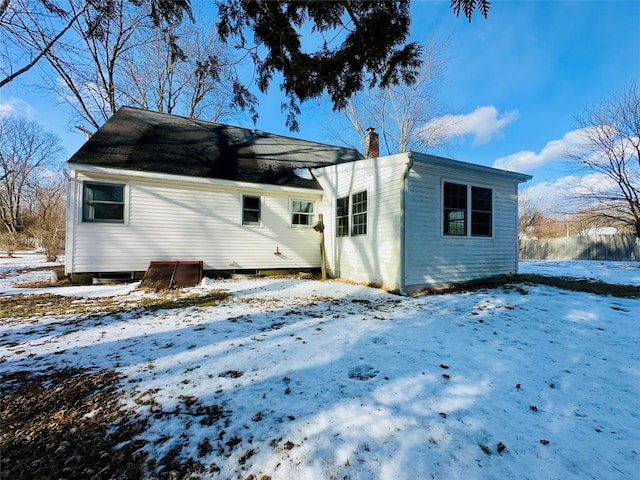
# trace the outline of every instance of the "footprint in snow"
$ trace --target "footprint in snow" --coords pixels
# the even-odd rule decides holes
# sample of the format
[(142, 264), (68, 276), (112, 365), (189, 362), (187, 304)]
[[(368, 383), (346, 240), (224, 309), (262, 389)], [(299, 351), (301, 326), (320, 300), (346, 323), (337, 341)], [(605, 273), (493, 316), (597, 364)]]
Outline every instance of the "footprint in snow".
[(377, 376), (379, 372), (374, 367), (367, 365), (363, 365), (365, 366), (360, 366), (356, 367), (349, 371), (349, 378), (357, 380), (365, 381), (373, 378)]

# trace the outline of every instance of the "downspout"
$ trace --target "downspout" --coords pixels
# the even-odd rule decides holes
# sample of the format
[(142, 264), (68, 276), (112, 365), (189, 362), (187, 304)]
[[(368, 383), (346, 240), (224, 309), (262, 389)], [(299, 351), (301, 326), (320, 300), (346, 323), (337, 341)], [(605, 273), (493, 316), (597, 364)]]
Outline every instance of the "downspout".
[(413, 166), (414, 160), (412, 156), (412, 152), (408, 151), (407, 154), (408, 161), (405, 167), (402, 178), (401, 207), (400, 224), (400, 247), (401, 251), (400, 272), (400, 292), (403, 296), (407, 296), (407, 293), (405, 289), (406, 275), (406, 252), (405, 245), (406, 215), (407, 193), (407, 177)]
[(516, 183), (515, 186), (515, 228), (516, 234), (515, 251), (515, 267), (514, 274), (518, 275), (519, 271), (519, 265), (520, 243), (519, 220), (519, 183)]
[(75, 202), (77, 185), (78, 179), (78, 175), (76, 171), (72, 170), (73, 177), (65, 175), (67, 179), (67, 198), (65, 242), (65, 275), (69, 275), (73, 272), (74, 249), (73, 247), (75, 239), (76, 218), (78, 206)]

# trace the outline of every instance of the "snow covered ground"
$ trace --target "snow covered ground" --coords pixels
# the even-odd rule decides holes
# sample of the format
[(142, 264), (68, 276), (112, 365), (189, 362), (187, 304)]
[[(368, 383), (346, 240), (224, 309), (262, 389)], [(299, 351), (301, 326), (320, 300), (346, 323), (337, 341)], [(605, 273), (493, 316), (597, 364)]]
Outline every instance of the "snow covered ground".
[[(218, 305), (153, 311), (124, 309), (120, 313), (75, 321), (59, 316), (0, 321), (0, 373), (21, 370), (39, 371), (73, 366), (117, 369), (125, 376), (122, 385), (130, 393), (125, 407), (145, 415), (155, 412), (143, 437), (152, 456), (159, 459), (173, 450), (210, 468), (201, 478), (218, 478), (327, 479), (608, 479), (637, 478), (640, 466), (640, 300), (572, 292), (544, 286), (514, 285), (463, 293), (404, 298), (370, 288), (338, 282), (275, 278), (228, 281), (205, 280), (192, 294), (224, 289), (231, 295)], [(614, 283), (640, 285), (640, 269), (638, 263), (576, 262), (525, 262), (521, 272), (605, 280)], [(104, 286), (27, 290), (81, 296), (112, 296), (116, 302), (143, 295), (132, 286)], [(17, 275), (21, 265), (0, 261), (0, 294), (28, 293), (12, 283), (49, 278), (46, 271)]]
[(567, 277), (597, 281), (614, 284), (633, 285), (640, 286), (640, 262), (600, 261), (595, 260), (591, 261), (571, 260), (560, 261), (554, 260), (529, 260), (520, 262), (519, 267), (519, 273), (528, 274), (533, 273), (548, 276)]

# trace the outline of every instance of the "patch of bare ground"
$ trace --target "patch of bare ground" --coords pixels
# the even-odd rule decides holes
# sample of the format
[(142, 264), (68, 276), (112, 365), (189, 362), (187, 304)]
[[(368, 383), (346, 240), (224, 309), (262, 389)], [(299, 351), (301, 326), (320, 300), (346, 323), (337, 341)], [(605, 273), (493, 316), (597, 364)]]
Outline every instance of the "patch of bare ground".
[(601, 295), (609, 295), (617, 297), (632, 298), (640, 298), (640, 287), (631, 285), (627, 285), (611, 284), (600, 281), (595, 281), (587, 279), (579, 279), (560, 277), (556, 277), (532, 274), (520, 274), (514, 277), (514, 280), (522, 283), (529, 284), (545, 285), (572, 291), (586, 292)]
[(83, 299), (79, 297), (65, 296), (45, 293), (34, 295), (24, 294), (12, 295), (4, 297), (0, 297), (0, 318), (16, 318), (35, 317), (50, 314), (75, 314), (87, 311), (87, 304), (92, 302)]
[[(14, 276), (32, 272), (41, 271), (50, 271), (55, 269), (56, 267), (47, 266), (38, 267), (20, 268), (13, 270), (9, 269), (3, 272), (0, 272), (0, 278), (7, 278), (11, 276)], [(8, 258), (7, 256), (3, 258)]]
[(427, 295), (456, 293), (483, 290), (489, 290), (502, 287), (507, 290), (514, 289), (523, 295), (529, 293), (524, 289), (515, 285), (519, 283), (527, 285), (544, 285), (558, 288), (566, 290), (583, 292), (629, 298), (640, 298), (640, 287), (631, 285), (625, 285), (609, 284), (604, 282), (585, 279), (578, 279), (530, 274), (519, 274), (507, 277), (502, 280), (485, 282), (455, 285), (437, 289), (429, 289), (421, 290), (411, 296), (417, 297)]
[(66, 277), (54, 283), (50, 281), (39, 281), (25, 282), (14, 284), (14, 287), (19, 288), (31, 289), (40, 288), (62, 287), (71, 286), (72, 282)]
[(227, 291), (215, 290), (204, 295), (163, 292), (155, 296), (130, 299), (126, 299), (111, 297), (102, 297), (90, 298), (58, 295), (50, 293), (36, 294), (22, 294), (0, 297), (0, 319), (12, 319), (35, 318), (46, 315), (101, 315), (122, 314), (132, 310), (156, 311), (165, 309), (214, 306), (227, 299), (229, 295)]
[[(120, 375), (116, 372), (107, 370), (92, 373), (82, 369), (65, 369), (38, 376), (26, 371), (3, 375), (3, 389), (0, 398), (0, 417), (2, 421), (0, 442), (1, 454), (0, 479), (35, 479), (44, 480), (65, 479), (100, 480), (113, 479), (126, 480), (147, 477), (168, 480), (199, 478), (199, 475), (219, 472), (216, 464), (205, 465), (192, 458), (181, 458), (182, 443), (178, 445), (161, 459), (149, 458), (144, 448), (147, 442), (138, 438), (148, 426), (148, 418), (120, 408), (119, 401), (125, 393), (119, 386)], [(201, 424), (209, 425), (226, 416), (227, 412), (213, 407), (198, 407), (193, 411), (177, 412), (152, 411), (152, 415), (191, 415), (202, 417)]]
[(143, 477), (146, 455), (141, 449), (146, 442), (130, 440), (146, 428), (146, 420), (129, 416), (119, 408), (118, 401), (123, 392), (118, 388), (119, 376), (116, 372), (107, 370), (92, 372), (80, 369), (64, 369), (37, 376), (25, 371), (3, 375), (3, 387), (0, 399), (0, 413), (2, 420), (1, 452), (1, 479), (105, 479), (110, 478), (131, 479)]

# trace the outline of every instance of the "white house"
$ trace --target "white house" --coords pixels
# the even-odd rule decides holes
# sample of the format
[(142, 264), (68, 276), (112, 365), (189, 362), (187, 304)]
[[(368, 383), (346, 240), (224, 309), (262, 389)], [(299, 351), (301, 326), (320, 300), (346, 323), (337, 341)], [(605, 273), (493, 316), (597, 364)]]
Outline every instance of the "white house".
[(518, 218), (517, 205), (518, 183), (528, 180), (529, 176), (414, 152), (409, 152), (325, 167), (312, 170), (325, 191), (320, 210), (325, 212), (328, 268), (332, 275), (360, 282), (369, 282), (407, 293), (430, 287), (439, 287), (499, 277), (517, 272), (518, 257)]
[(492, 278), (517, 271), (517, 187), (529, 176), (417, 153), (377, 156), (376, 134), (369, 131), (368, 159), (357, 151), (240, 128), (123, 107), (71, 157), (66, 240), (66, 272), (104, 274), (144, 272), (152, 261), (202, 260), (205, 270), (246, 272), (273, 269), (315, 269), (320, 267), (320, 235), (312, 228), (321, 212), (324, 217), (328, 272), (337, 277), (374, 284), (408, 293), (427, 287)]

